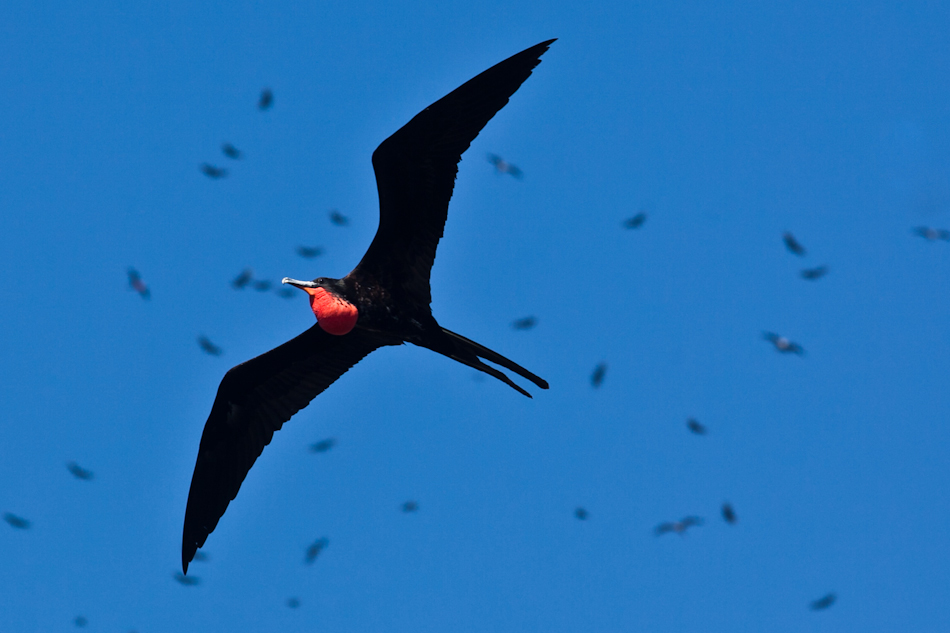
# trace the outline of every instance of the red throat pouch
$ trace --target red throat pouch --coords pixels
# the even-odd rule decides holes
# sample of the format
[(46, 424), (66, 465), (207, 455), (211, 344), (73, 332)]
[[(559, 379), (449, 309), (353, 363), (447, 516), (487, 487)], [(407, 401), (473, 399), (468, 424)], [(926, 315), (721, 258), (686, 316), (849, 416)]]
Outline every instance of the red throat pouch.
[(348, 333), (355, 327), (358, 317), (358, 310), (354, 305), (345, 300), (330, 293), (323, 288), (319, 287), (311, 289), (305, 289), (310, 295), (311, 308), (317, 319), (318, 323), (323, 330), (330, 334), (337, 335), (343, 335)]

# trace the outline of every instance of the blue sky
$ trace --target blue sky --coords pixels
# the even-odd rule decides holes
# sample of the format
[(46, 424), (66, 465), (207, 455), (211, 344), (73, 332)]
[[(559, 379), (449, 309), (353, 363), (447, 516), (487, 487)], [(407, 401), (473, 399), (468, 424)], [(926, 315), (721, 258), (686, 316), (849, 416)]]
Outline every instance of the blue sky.
[[(89, 631), (580, 631), (944, 631), (950, 624), (947, 524), (950, 390), (950, 243), (916, 237), (913, 226), (950, 227), (950, 9), (939, 3), (865, 3), (859, 8), (807, 2), (781, 7), (756, 3), (437, 3), (350, 3), (344, 7), (299, 3), (27, 3), (0, 4), (0, 345), (5, 361), (0, 369), (0, 509), (31, 520), (28, 531), (0, 524), (0, 629), (13, 632), (71, 630), (81, 614)], [(552, 36), (559, 38), (531, 77), (465, 153), (432, 277), (433, 313), (443, 325), (506, 355), (551, 382), (531, 399), (427, 350), (406, 346), (375, 351), (283, 427), (264, 452), (191, 570), (200, 586), (177, 584), (182, 520), (198, 442), (219, 382), (228, 368), (280, 344), (314, 323), (306, 301), (228, 285), (246, 267), (261, 279), (341, 277), (360, 261), (379, 220), (370, 154), (380, 142), (429, 104), (500, 60)], [(691, 514), (706, 520), (683, 536), (653, 536), (655, 525)], [(761, 332), (779, 332), (804, 346), (805, 356), (779, 355)], [(485, 158), (491, 151), (523, 169), (523, 181), (497, 174)], [(127, 287), (127, 267), (139, 270), (152, 293), (146, 302)], [(302, 564), (306, 547), (321, 536), (330, 542), (312, 566)], [(781, 233), (791, 230), (808, 251), (801, 259), (783, 248)], [(73, 479), (65, 465), (72, 460), (96, 473), (92, 482)], [(829, 610), (813, 613), (807, 605), (830, 591), (839, 598)], [(231, 170), (215, 182), (198, 171), (205, 161)], [(649, 218), (639, 230), (624, 230), (620, 223), (643, 209)], [(600, 361), (609, 365), (604, 384), (593, 390), (589, 375)], [(307, 446), (329, 436), (339, 443), (325, 454), (311, 454)], [(199, 334), (223, 348), (220, 358), (201, 353)], [(727, 499), (740, 519), (729, 527), (718, 514)], [(820, 265), (831, 272), (810, 283), (798, 271)], [(264, 86), (275, 92), (269, 112), (255, 107)], [(536, 315), (537, 328), (516, 332), (512, 320)], [(312, 261), (294, 253), (301, 244), (325, 249)], [(243, 150), (239, 162), (220, 154), (224, 141)], [(330, 208), (350, 217), (347, 228), (329, 223)], [(689, 416), (708, 427), (705, 437), (687, 432)], [(418, 501), (418, 513), (399, 511), (406, 500)]]

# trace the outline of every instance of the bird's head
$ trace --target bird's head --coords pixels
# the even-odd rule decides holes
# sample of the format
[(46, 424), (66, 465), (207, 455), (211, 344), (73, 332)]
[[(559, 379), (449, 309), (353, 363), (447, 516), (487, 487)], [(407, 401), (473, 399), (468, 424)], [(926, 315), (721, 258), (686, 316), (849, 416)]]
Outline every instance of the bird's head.
[(329, 334), (342, 335), (349, 333), (355, 326), (359, 315), (356, 306), (345, 297), (347, 290), (342, 280), (329, 278), (319, 277), (311, 281), (302, 281), (284, 277), (282, 282), (302, 289), (309, 295), (311, 308), (321, 328)]

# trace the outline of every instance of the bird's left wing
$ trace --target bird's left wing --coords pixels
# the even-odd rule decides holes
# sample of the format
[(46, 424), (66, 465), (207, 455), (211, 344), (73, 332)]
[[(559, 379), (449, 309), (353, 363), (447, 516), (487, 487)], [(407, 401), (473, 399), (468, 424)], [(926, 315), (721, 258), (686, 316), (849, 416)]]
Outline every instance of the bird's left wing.
[(280, 346), (229, 370), (221, 382), (210, 414), (203, 431), (187, 504), (183, 532), (182, 555), (183, 570), (187, 572), (188, 564), (213, 530), (231, 501), (235, 498), (246, 475), (273, 435), (282, 425), (350, 368), (375, 349), (396, 342), (384, 339), (371, 332), (358, 328), (343, 336), (330, 335), (315, 324), (307, 331)]

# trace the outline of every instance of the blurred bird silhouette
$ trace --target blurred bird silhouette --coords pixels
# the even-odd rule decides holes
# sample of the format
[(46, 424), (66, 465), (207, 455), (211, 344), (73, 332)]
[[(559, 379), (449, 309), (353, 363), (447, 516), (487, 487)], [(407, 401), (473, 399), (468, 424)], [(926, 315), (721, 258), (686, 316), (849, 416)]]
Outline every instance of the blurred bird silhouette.
[(268, 110), (273, 104), (274, 96), (272, 91), (268, 88), (264, 88), (261, 93), (259, 99), (258, 104), (258, 108), (263, 111)]
[(268, 280), (255, 280), (250, 284), (256, 291), (261, 292), (265, 292), (271, 289), (272, 285), (272, 282)]
[(3, 515), (4, 521), (8, 523), (12, 527), (18, 529), (29, 529), (32, 523), (28, 520), (8, 512)]
[(737, 516), (732, 506), (728, 503), (724, 503), (721, 510), (723, 518), (727, 523), (731, 524), (735, 524), (737, 521)]
[(343, 227), (349, 225), (349, 218), (345, 216), (335, 209), (331, 209), (329, 213), (329, 218), (331, 223), (337, 226)]
[(622, 226), (627, 229), (637, 229), (641, 227), (645, 222), (647, 218), (647, 214), (644, 212), (640, 212), (635, 215), (627, 219), (623, 222)]
[(401, 509), (404, 513), (409, 513), (416, 512), (419, 508), (418, 502), (410, 500), (402, 504)]
[(88, 624), (88, 620), (84, 616), (80, 615), (73, 619), (74, 625), (78, 628), (83, 628)]
[(687, 421), (687, 426), (690, 431), (695, 434), (699, 435), (703, 435), (707, 432), (706, 428), (701, 424), (694, 418), (689, 418)]
[(224, 143), (221, 148), (225, 156), (232, 159), (240, 159), (243, 153), (230, 143)]
[(298, 246), (296, 249), (297, 254), (304, 258), (311, 259), (319, 256), (323, 254), (323, 249), (319, 247)]
[(287, 299), (291, 299), (299, 295), (298, 293), (291, 288), (287, 287), (283, 287), (275, 289), (276, 294), (282, 298)]
[(785, 232), (783, 235), (783, 240), (785, 245), (789, 251), (796, 255), (801, 256), (805, 256), (805, 249), (790, 232)]
[(220, 179), (226, 177), (228, 174), (228, 170), (224, 168), (220, 168), (204, 162), (200, 167), (201, 172), (211, 179)]
[(70, 473), (78, 479), (88, 481), (94, 478), (94, 473), (81, 467), (74, 461), (70, 461), (66, 466)]
[(513, 329), (518, 330), (528, 330), (534, 328), (537, 324), (537, 318), (533, 316), (529, 316), (521, 318), (514, 320), (511, 325)]
[(205, 336), (201, 335), (196, 339), (201, 349), (208, 354), (214, 356), (219, 356), (224, 352), (221, 348), (213, 343)]
[(150, 290), (145, 284), (137, 270), (130, 267), (127, 272), (130, 288), (136, 291), (142, 298), (146, 300), (150, 298)]
[(488, 154), (488, 161), (494, 165), (497, 173), (502, 174), (509, 174), (517, 179), (521, 179), (524, 173), (516, 166), (504, 160), (499, 156), (495, 154)]
[(245, 268), (233, 281), (232, 279), (231, 285), (236, 289), (243, 289), (252, 281), (253, 277), (253, 273), (251, 269)]
[(930, 241), (941, 240), (950, 241), (950, 230), (921, 226), (913, 229), (914, 233)]
[(325, 452), (329, 450), (335, 446), (337, 442), (335, 438), (328, 438), (310, 445), (309, 450), (314, 453), (320, 453)]
[(824, 276), (828, 273), (828, 267), (823, 265), (815, 268), (807, 269), (803, 269), (801, 272), (801, 277), (807, 280), (815, 280), (819, 279)]
[(667, 522), (659, 524), (654, 531), (657, 536), (672, 532), (677, 534), (684, 535), (687, 529), (692, 526), (700, 526), (704, 523), (700, 517), (692, 516), (688, 516), (677, 522)]
[(813, 610), (823, 610), (828, 608), (833, 605), (836, 600), (836, 593), (830, 593), (810, 603), (810, 608)]
[(298, 609), (301, 603), (299, 599), (295, 597), (292, 597), (287, 600), (287, 606), (292, 609)]
[(589, 515), (588, 511), (582, 507), (577, 507), (574, 513), (577, 519), (582, 520), (586, 520)]
[(175, 572), (172, 577), (179, 583), (184, 586), (197, 586), (201, 581), (199, 577), (193, 576), (186, 576), (180, 572)]
[(601, 361), (595, 368), (590, 378), (592, 386), (595, 388), (599, 388), (602, 384), (604, 380), (607, 368), (607, 364)]
[(800, 355), (804, 355), (804, 349), (798, 344), (784, 337), (772, 332), (763, 332), (763, 338), (773, 344), (777, 351), (784, 353), (792, 353)]
[(318, 539), (308, 547), (305, 553), (304, 563), (309, 565), (314, 563), (314, 562), (321, 552), (327, 547), (329, 543), (327, 537)]

